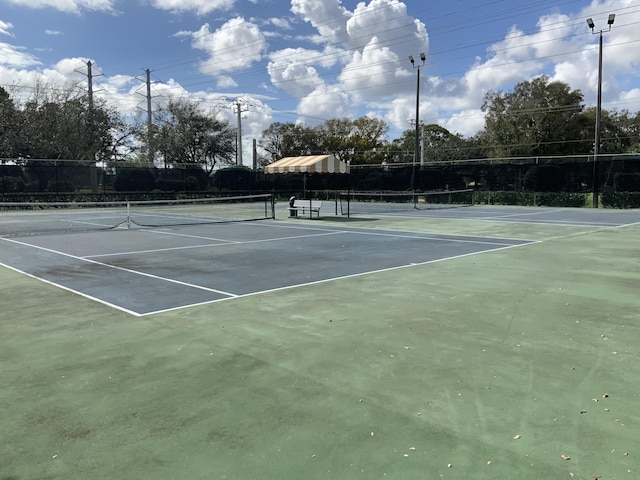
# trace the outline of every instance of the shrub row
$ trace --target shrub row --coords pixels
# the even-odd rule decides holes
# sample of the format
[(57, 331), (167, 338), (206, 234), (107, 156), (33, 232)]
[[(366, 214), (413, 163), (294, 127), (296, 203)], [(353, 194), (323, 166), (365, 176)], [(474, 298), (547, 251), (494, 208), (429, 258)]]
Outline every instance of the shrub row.
[(581, 193), (544, 192), (542, 193), (530, 192), (488, 191), (476, 191), (474, 194), (474, 204), (495, 205), (511, 205), (534, 206), (573, 207), (585, 207), (587, 200), (587, 194)]
[(603, 192), (601, 195), (602, 206), (606, 208), (619, 208), (623, 209), (634, 208), (640, 208), (640, 192)]

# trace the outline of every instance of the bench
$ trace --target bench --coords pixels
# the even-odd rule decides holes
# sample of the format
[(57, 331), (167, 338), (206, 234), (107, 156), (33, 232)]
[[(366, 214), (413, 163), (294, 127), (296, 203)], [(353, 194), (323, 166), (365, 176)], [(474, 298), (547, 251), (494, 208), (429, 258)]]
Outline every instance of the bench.
[(322, 200), (295, 200), (292, 206), (290, 206), (290, 210), (294, 211), (301, 211), (304, 216), (307, 211), (311, 217), (314, 212), (319, 219), (319, 213), (322, 206)]

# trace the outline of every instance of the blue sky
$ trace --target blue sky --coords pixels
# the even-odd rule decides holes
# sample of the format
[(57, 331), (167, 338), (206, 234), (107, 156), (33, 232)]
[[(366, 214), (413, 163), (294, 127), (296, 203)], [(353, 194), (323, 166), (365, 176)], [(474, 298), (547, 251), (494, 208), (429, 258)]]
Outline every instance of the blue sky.
[(144, 69), (151, 70), (154, 107), (172, 97), (191, 97), (236, 125), (233, 103), (243, 101), (243, 144), (249, 154), (250, 142), (273, 122), (298, 122), (311, 125), (336, 117), (376, 116), (390, 124), (390, 140), (410, 127), (415, 114), (417, 72), (407, 58), (426, 52), (427, 62), (421, 69), (420, 119), (470, 137), (483, 127), (482, 98), (490, 90), (510, 91), (516, 83), (545, 74), (583, 92), (586, 106), (596, 105), (598, 37), (589, 30), (585, 19), (592, 17), (598, 30), (605, 29), (608, 14), (617, 14), (612, 30), (604, 34), (603, 107), (640, 111), (640, 4), (635, 0), (458, 0), (440, 1), (406, 0), (161, 0), (0, 0), (0, 85), (24, 99), (33, 94), (35, 87), (55, 88), (72, 82), (86, 82), (87, 62), (92, 61), (95, 93), (126, 114), (134, 115), (145, 107)]

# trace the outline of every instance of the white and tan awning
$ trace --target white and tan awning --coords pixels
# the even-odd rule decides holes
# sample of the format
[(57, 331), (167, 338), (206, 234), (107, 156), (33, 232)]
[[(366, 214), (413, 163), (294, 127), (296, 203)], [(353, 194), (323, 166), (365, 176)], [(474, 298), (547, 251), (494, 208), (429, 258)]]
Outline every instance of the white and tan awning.
[(337, 159), (332, 155), (312, 155), (310, 156), (286, 157), (279, 160), (264, 167), (264, 173), (272, 174), (283, 173), (350, 173), (350, 165)]

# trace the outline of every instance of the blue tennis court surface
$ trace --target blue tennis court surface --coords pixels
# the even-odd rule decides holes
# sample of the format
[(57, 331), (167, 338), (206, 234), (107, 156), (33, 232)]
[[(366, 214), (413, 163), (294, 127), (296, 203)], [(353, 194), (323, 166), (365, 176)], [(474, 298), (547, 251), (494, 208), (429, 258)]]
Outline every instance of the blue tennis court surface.
[(532, 242), (521, 240), (335, 227), (324, 224), (302, 224), (273, 222), (269, 221), (172, 229), (123, 230), (14, 238), (2, 238), (1, 262), (9, 267), (60, 287), (135, 315), (142, 315), (280, 289), (431, 262), (495, 250), (515, 247)]

